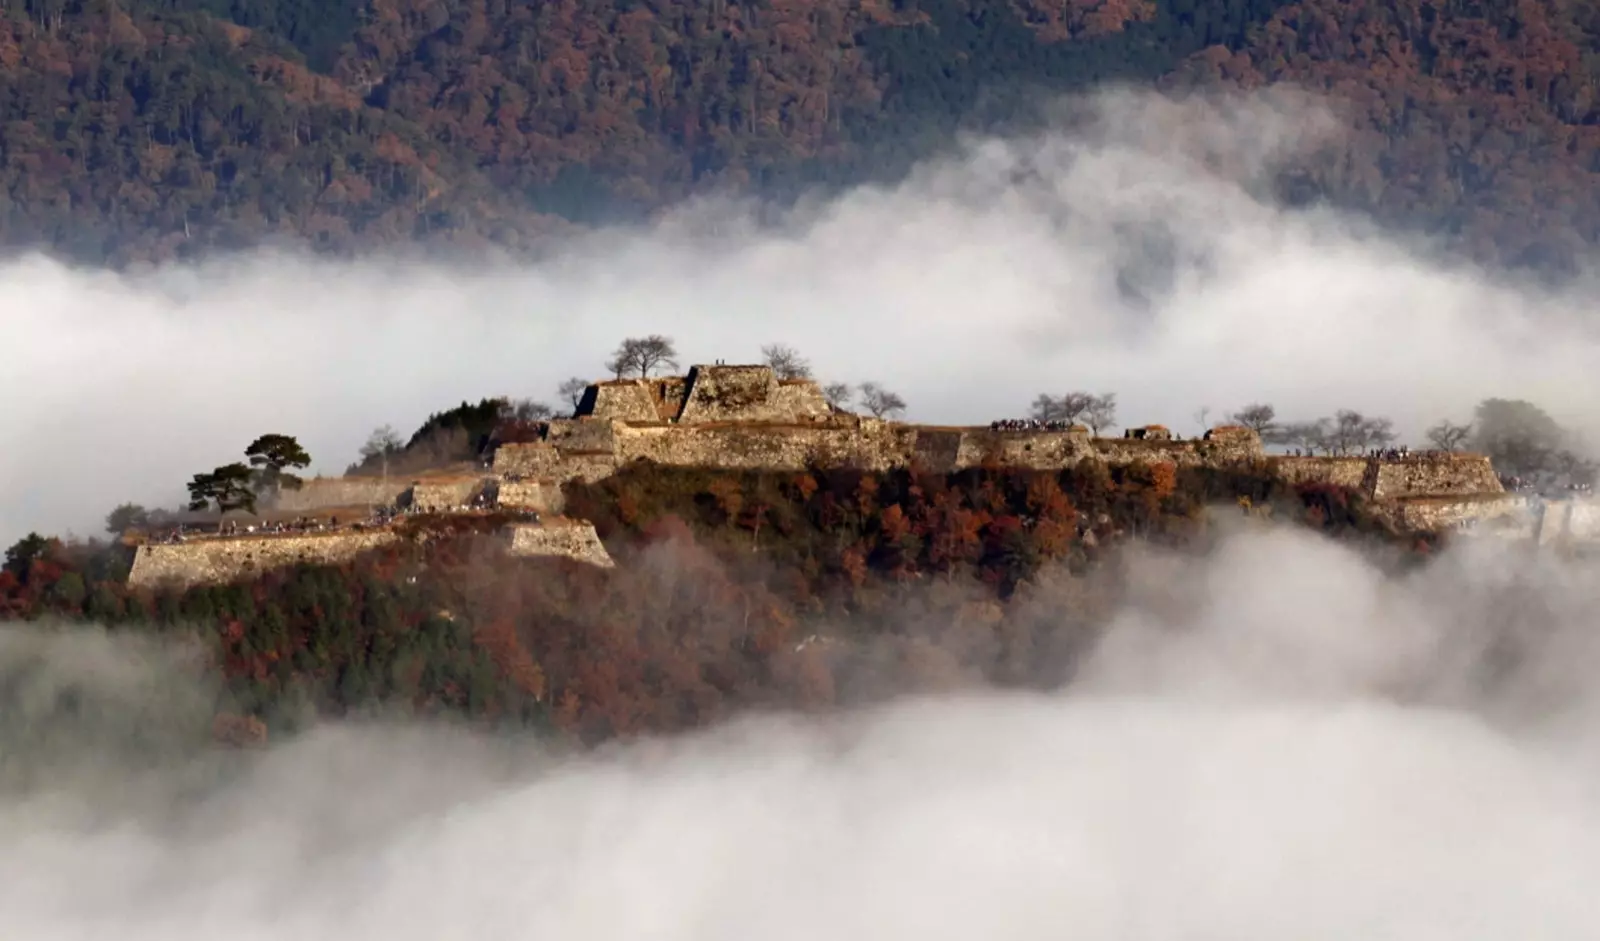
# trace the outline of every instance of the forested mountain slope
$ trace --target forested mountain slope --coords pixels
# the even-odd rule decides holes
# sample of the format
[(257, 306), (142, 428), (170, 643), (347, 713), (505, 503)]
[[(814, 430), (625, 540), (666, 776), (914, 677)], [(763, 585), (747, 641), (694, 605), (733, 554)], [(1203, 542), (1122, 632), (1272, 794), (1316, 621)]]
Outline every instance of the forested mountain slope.
[(1384, 220), (1446, 234), (1478, 258), (1511, 264), (1564, 265), (1595, 240), (1600, 159), (1594, 68), (1596, 10), (1568, 0), (1304, 0), (549, 0), (0, 0), (0, 242), (12, 247), (44, 244), (76, 260), (125, 264), (286, 237), (336, 252), (405, 241), (523, 249), (565, 225), (638, 215), (702, 188), (726, 186), (778, 193), (894, 175), (963, 126), (983, 128), (1025, 120), (1040, 91), (1077, 90), (1108, 79), (1177, 87), (1209, 81), (1249, 87), (1286, 79), (1350, 99), (1359, 130), (1346, 147), (1288, 175), (1285, 192), (1371, 210)]

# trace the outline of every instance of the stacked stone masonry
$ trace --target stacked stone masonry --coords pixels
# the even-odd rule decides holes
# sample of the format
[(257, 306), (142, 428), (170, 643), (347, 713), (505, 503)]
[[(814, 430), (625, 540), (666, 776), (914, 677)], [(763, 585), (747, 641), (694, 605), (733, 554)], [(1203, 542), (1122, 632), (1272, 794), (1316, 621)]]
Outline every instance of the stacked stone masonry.
[(575, 520), (565, 520), (550, 525), (528, 524), (510, 524), (502, 532), (508, 554), (523, 557), (563, 557), (604, 568), (614, 568), (614, 562), (599, 538), (592, 524)]
[(392, 531), (375, 531), (302, 535), (280, 535), (233, 538), (204, 538), (176, 544), (147, 544), (138, 546), (128, 581), (133, 587), (181, 586), (226, 583), (297, 563), (334, 564), (346, 561), (364, 552), (395, 542), (400, 537)]
[[(494, 454), (489, 476), (384, 481), (372, 478), (316, 479), (285, 495), (278, 509), (300, 511), (360, 505), (409, 505), (423, 512), (451, 512), (484, 493), (500, 507), (556, 514), (563, 510), (562, 485), (573, 480), (598, 481), (634, 460), (677, 466), (799, 470), (812, 466), (849, 465), (872, 471), (914, 465), (939, 474), (986, 466), (1060, 470), (1086, 461), (1122, 464), (1145, 462), (1188, 466), (1265, 465), (1291, 485), (1320, 483), (1357, 490), (1383, 505), (1396, 525), (1413, 530), (1445, 530), (1485, 524), (1498, 531), (1537, 534), (1538, 541), (1600, 539), (1600, 510), (1585, 502), (1547, 509), (1505, 493), (1487, 457), (1459, 455), (1386, 461), (1375, 458), (1267, 456), (1258, 434), (1237, 426), (1216, 427), (1200, 439), (1176, 439), (1161, 425), (1144, 426), (1116, 438), (1097, 438), (1081, 426), (1052, 430), (919, 426), (855, 415), (829, 406), (816, 382), (778, 379), (768, 366), (693, 366), (686, 376), (598, 382), (587, 389), (572, 419), (549, 421), (538, 441), (502, 445)], [(342, 560), (387, 537), (374, 532), (363, 539), (342, 535), (325, 542), (275, 537), (226, 541), (143, 547), (134, 569), (141, 584), (188, 572), (198, 580), (226, 580), (254, 570), (304, 559)], [(608, 566), (612, 563), (588, 524), (567, 527), (518, 524), (505, 531), (509, 551), (525, 555), (563, 555)]]

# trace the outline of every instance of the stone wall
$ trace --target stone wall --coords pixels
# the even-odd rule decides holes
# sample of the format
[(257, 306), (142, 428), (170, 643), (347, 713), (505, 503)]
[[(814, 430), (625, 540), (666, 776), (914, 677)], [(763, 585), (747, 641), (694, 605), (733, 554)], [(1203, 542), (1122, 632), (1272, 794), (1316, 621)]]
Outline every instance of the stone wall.
[(421, 512), (450, 512), (470, 503), (473, 498), (484, 489), (486, 482), (476, 478), (416, 481), (399, 502), (403, 505), (410, 506)]
[(305, 481), (299, 490), (283, 490), (273, 508), (287, 512), (308, 512), (326, 508), (372, 505), (390, 505), (411, 486), (410, 479), (403, 477), (391, 477), (386, 480), (381, 477), (317, 477)]
[(518, 481), (502, 481), (496, 486), (496, 506), (512, 509), (530, 510), (541, 513), (560, 513), (564, 506), (564, 496), (559, 482), (552, 480), (522, 480)]
[(1393, 500), (1388, 505), (1390, 519), (1400, 528), (1416, 532), (1439, 532), (1452, 529), (1470, 528), (1477, 532), (1517, 538), (1530, 538), (1539, 530), (1538, 511), (1526, 497), (1501, 493), (1495, 494), (1412, 497)]
[(586, 452), (566, 452), (543, 441), (502, 445), (495, 452), (492, 469), (497, 476), (555, 480), (561, 482), (576, 479), (591, 481), (603, 478), (615, 472), (617, 461), (611, 454), (593, 454)]
[(1290, 485), (1318, 483), (1353, 489), (1361, 489), (1366, 476), (1369, 460), (1362, 457), (1304, 457), (1280, 456), (1271, 459), (1273, 470), (1281, 480)]
[(548, 429), (544, 441), (564, 450), (598, 452), (611, 452), (615, 445), (614, 430), (616, 423), (611, 419), (584, 418), (575, 420), (556, 420), (548, 423)]
[(1540, 545), (1566, 545), (1600, 541), (1600, 504), (1592, 498), (1575, 498), (1571, 499), (1543, 501), (1541, 518), (1538, 530), (1538, 541)]
[(563, 519), (541, 524), (511, 524), (503, 528), (502, 535), (506, 542), (506, 551), (511, 555), (525, 557), (564, 557), (605, 568), (613, 568), (615, 563), (599, 539), (594, 527), (589, 522)]
[(591, 417), (604, 420), (653, 421), (662, 420), (646, 380), (625, 379), (599, 382), (588, 386), (575, 412), (576, 417)]
[(1476, 455), (1450, 455), (1437, 458), (1413, 457), (1395, 461), (1373, 461), (1375, 477), (1366, 488), (1369, 495), (1379, 499), (1389, 499), (1410, 496), (1435, 496), (1486, 493), (1503, 493), (1504, 489), (1487, 457)]
[(869, 420), (854, 426), (756, 426), (744, 424), (637, 427), (618, 428), (617, 464), (644, 458), (663, 465), (766, 469), (802, 469), (811, 464), (852, 464), (868, 469), (885, 469), (907, 463), (915, 437), (913, 429)]
[(394, 542), (401, 537), (387, 530), (356, 532), (199, 539), (177, 544), (147, 544), (137, 547), (128, 582), (133, 587), (153, 587), (164, 584), (183, 586), (204, 583), (225, 583), (301, 562), (321, 564), (343, 562), (363, 552)]

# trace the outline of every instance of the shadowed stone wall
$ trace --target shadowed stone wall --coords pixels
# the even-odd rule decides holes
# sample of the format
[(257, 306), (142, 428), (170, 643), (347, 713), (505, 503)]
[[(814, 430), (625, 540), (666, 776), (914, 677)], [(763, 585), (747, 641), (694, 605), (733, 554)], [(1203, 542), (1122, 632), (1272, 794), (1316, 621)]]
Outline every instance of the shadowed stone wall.
[(344, 562), (361, 553), (397, 541), (400, 537), (392, 531), (376, 531), (202, 539), (176, 544), (147, 544), (137, 547), (128, 583), (136, 587), (153, 587), (164, 584), (183, 586), (202, 583), (225, 583), (301, 562), (324, 564)]
[(274, 506), (275, 509), (288, 512), (308, 512), (324, 508), (369, 505), (390, 505), (411, 486), (411, 479), (404, 477), (391, 477), (386, 481), (380, 477), (319, 477), (306, 480), (300, 490), (282, 490)]

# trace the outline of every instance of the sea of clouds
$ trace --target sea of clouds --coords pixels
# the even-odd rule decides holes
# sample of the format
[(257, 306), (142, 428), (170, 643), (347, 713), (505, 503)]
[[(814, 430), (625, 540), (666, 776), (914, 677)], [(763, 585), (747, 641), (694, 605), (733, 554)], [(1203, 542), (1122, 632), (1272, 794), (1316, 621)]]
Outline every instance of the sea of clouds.
[(485, 738), (449, 727), (328, 725), (260, 752), (213, 756), (190, 747), (204, 734), (209, 692), (181, 651), (99, 632), (32, 626), (0, 631), (0, 687), (8, 699), (0, 732), (0, 936), (50, 941), (530, 939), (705, 941), (816, 939), (1176, 941), (1594, 939), (1600, 932), (1592, 875), (1600, 864), (1600, 700), (1595, 695), (1597, 582), (1588, 569), (1486, 546), (1460, 550), (1417, 575), (1391, 578), (1348, 549), (1299, 530), (1236, 533), (1205, 559), (1139, 553), (1129, 564), (1134, 596), (1076, 683), (1060, 694), (981, 694), (905, 701), (831, 718), (752, 717), (681, 739), (638, 742), (575, 758), (528, 738)]
[(1014, 140), (970, 139), (893, 187), (860, 189), (801, 207), (775, 222), (750, 204), (706, 200), (645, 226), (579, 237), (543, 263), (332, 260), (263, 252), (134, 274), (75, 269), (36, 255), (0, 263), (0, 324), (8, 339), (0, 384), (0, 542), (34, 529), (92, 534), (115, 503), (176, 504), (190, 475), (236, 459), (260, 432), (298, 435), (323, 473), (341, 473), (372, 428), (389, 423), (409, 432), (431, 412), (498, 393), (555, 402), (554, 387), (568, 376), (599, 377), (608, 354), (623, 336), (662, 332), (676, 339), (684, 363), (756, 361), (764, 342), (797, 346), (825, 380), (880, 381), (907, 398), (911, 420), (978, 423), (1022, 415), (1038, 392), (1116, 391), (1124, 423), (1160, 422), (1194, 434), (1202, 406), (1215, 418), (1252, 401), (1272, 401), (1287, 418), (1316, 417), (1344, 407), (1392, 417), (1412, 438), (1439, 418), (1465, 419), (1483, 396), (1527, 397), (1587, 431), (1594, 423), (1600, 383), (1589, 283), (1541, 289), (1455, 263), (1337, 212), (1283, 209), (1269, 196), (1273, 169), (1334, 139), (1339, 121), (1316, 101), (1280, 89), (1245, 98), (1175, 100), (1121, 91), (1076, 104), (1073, 128)]

